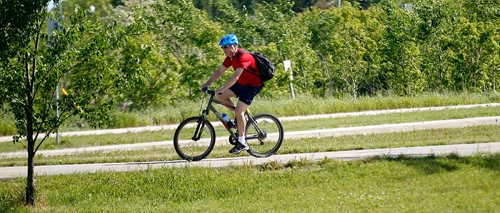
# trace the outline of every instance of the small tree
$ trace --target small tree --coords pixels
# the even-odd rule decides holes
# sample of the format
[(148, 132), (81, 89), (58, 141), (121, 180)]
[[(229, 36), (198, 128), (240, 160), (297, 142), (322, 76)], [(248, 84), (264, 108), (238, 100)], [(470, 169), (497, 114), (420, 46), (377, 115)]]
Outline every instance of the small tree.
[(413, 26), (418, 26), (418, 19), (414, 12), (405, 10), (393, 2), (383, 6), (387, 14), (386, 25), (386, 29), (383, 37), (384, 41), (381, 46), (381, 53), (384, 57), (381, 65), (386, 75), (388, 87), (399, 95), (411, 95), (420, 92), (424, 89), (425, 81), (424, 75), (421, 71), (420, 66), (422, 60), (422, 56), (420, 52), (420, 46), (418, 46), (416, 28)]
[[(114, 69), (119, 48), (126, 39), (128, 34), (135, 32), (135, 25), (130, 25), (125, 28), (113, 23), (105, 25), (97, 21), (89, 22), (84, 11), (80, 11), (64, 21), (63, 27), (49, 35), (46, 28), (48, 18), (60, 15), (49, 13), (46, 9), (48, 1), (10, 0), (0, 1), (0, 105), (14, 115), (18, 134), (14, 138), (14, 143), (26, 138), (27, 142), (28, 164), (26, 195), (26, 204), (35, 205), (34, 164), (34, 156), (46, 138), (52, 133), (67, 119), (72, 116), (78, 115), (90, 121), (93, 126), (100, 126), (105, 125), (115, 96), (120, 85), (114, 83), (123, 76), (118, 70)], [(56, 98), (55, 91), (59, 85), (62, 95), (61, 99)], [(57, 104), (59, 113), (55, 113)]]

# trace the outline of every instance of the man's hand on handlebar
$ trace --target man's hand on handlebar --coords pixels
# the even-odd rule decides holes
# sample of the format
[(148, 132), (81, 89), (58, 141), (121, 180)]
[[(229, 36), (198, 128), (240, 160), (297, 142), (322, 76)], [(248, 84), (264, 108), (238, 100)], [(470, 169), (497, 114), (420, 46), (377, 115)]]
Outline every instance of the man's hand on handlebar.
[(201, 91), (206, 93), (209, 94), (213, 94), (211, 93), (221, 95), (222, 93), (222, 91), (220, 90), (212, 90), (205, 84), (203, 85), (202, 85), (200, 89)]
[(202, 86), (201, 89), (202, 92), (206, 92), (208, 90), (208, 86)]
[(202, 92), (209, 94), (215, 94), (215, 91), (208, 88), (210, 87), (207, 86), (203, 86), (201, 89)]

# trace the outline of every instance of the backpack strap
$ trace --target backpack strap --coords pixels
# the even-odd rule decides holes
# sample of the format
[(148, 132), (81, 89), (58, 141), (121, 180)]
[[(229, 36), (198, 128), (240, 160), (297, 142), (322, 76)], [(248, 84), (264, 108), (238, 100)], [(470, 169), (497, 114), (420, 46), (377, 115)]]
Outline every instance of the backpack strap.
[[(260, 78), (260, 76), (256, 69), (250, 65), (249, 68), (250, 69), (244, 69), (244, 71), (247, 71), (252, 74)], [(243, 49), (239, 52), (237, 52), (237, 54), (235, 56), (237, 60), (238, 64), (240, 64), (240, 58), (243, 53), (247, 53), (253, 56), (250, 52), (244, 51)], [(255, 58), (254, 59), (255, 61)]]

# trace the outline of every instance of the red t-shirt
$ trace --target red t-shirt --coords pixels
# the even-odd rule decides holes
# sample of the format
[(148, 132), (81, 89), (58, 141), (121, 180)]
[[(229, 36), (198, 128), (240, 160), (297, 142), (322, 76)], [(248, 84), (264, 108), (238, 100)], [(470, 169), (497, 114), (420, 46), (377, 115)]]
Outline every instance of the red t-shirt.
[[(244, 51), (240, 48), (238, 48), (237, 52), (233, 58), (226, 57), (223, 63), (224, 66), (228, 68), (232, 66), (234, 70), (240, 67), (244, 69), (244, 70), (237, 81), (240, 84), (244, 86), (249, 86), (258, 87), (263, 85), (258, 75), (259, 71), (254, 58), (250, 53)], [(258, 71), (256, 74), (254, 70)]]

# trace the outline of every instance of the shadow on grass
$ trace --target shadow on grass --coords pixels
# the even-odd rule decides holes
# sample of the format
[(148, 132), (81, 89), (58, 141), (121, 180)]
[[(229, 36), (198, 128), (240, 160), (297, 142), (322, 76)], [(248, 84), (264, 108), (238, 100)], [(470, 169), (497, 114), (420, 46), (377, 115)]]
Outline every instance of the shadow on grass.
[(496, 153), (498, 154), (488, 155), (480, 155), (464, 158), (458, 158), (457, 160), (462, 163), (482, 168), (489, 169), (496, 172), (500, 172), (500, 153)]
[(487, 169), (491, 170), (495, 172), (500, 172), (500, 153), (489, 155), (478, 155), (466, 157), (461, 157), (455, 154), (444, 156), (430, 156), (418, 158), (412, 157), (401, 156), (394, 158), (384, 158), (387, 160), (392, 161), (396, 161), (405, 165), (413, 167), (425, 174), (431, 174), (445, 172), (451, 172), (457, 170), (466, 165), (478, 168)]

